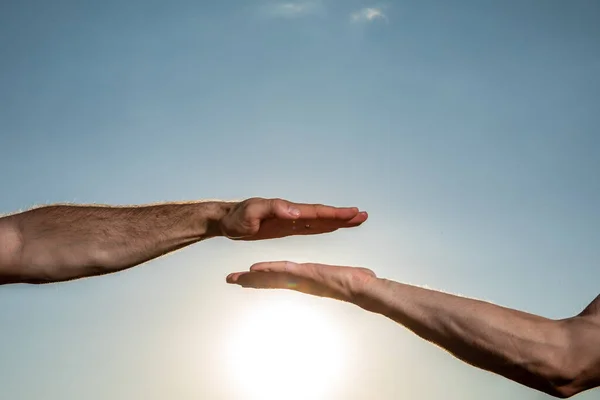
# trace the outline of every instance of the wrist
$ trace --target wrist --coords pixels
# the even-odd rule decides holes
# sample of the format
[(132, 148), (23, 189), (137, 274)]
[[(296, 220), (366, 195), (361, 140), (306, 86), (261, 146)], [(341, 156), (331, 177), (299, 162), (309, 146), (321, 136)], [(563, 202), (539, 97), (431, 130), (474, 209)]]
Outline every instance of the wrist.
[(368, 311), (374, 312), (378, 312), (380, 302), (378, 299), (378, 294), (381, 290), (381, 286), (384, 285), (386, 280), (375, 276), (366, 276), (358, 282), (355, 282), (352, 289), (353, 303), (358, 306)]
[(238, 202), (226, 202), (216, 201), (214, 202), (210, 202), (204, 203), (205, 208), (204, 213), (206, 225), (205, 226), (205, 233), (203, 236), (206, 238), (225, 236), (221, 227), (221, 221)]

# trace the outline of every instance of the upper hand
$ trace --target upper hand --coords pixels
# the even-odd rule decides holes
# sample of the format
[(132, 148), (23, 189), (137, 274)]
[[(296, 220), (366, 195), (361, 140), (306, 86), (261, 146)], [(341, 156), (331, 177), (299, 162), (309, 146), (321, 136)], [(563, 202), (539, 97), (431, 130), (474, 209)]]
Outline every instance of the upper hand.
[(287, 289), (317, 296), (326, 297), (351, 302), (355, 302), (367, 286), (376, 276), (372, 270), (365, 268), (338, 266), (310, 263), (299, 264), (287, 261), (279, 261), (275, 262), (265, 262), (252, 265), (250, 271), (233, 273), (226, 277), (228, 283), (250, 288), (277, 289)]
[(356, 208), (341, 208), (316, 204), (299, 204), (280, 199), (251, 198), (236, 204), (219, 222), (222, 234), (232, 239), (253, 240), (279, 238), (294, 235), (301, 235), (318, 234), (332, 232), (340, 228), (354, 227), (363, 223), (368, 217), (367, 212), (361, 212)]

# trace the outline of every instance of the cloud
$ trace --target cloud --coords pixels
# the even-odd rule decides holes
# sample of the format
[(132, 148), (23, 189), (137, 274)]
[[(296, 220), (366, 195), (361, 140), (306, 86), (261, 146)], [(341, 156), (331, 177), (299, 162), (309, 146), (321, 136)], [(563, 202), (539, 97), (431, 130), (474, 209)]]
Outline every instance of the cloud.
[(294, 2), (286, 2), (272, 3), (264, 7), (265, 15), (275, 18), (294, 18), (319, 13), (322, 9), (322, 4), (318, 1), (298, 1)]
[(383, 20), (387, 20), (386, 16), (383, 12), (381, 8), (375, 8), (367, 7), (355, 12), (351, 14), (351, 22), (370, 22), (375, 21), (379, 19)]

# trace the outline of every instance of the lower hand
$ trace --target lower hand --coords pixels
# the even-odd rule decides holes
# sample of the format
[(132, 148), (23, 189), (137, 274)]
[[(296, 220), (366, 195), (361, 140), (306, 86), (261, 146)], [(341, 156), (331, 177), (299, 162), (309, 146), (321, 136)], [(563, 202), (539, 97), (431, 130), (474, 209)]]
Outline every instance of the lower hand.
[(232, 273), (226, 279), (229, 284), (236, 284), (246, 288), (277, 289), (288, 289), (312, 295), (331, 298), (350, 302), (354, 302), (361, 294), (369, 283), (376, 278), (375, 273), (369, 269), (363, 268), (327, 265), (311, 263), (299, 264), (287, 261), (279, 261), (275, 262), (264, 262), (252, 265), (249, 271)]

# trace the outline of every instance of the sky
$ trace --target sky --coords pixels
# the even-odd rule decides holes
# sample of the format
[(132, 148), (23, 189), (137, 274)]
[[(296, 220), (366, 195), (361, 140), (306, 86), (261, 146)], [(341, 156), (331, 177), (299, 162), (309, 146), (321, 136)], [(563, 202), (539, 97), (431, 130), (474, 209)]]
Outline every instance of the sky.
[[(466, 365), (385, 318), (349, 305), (293, 293), (246, 290), (224, 284), (225, 276), (259, 261), (284, 259), (369, 267), (382, 277), (485, 300), (551, 318), (564, 318), (580, 312), (600, 291), (600, 3), (591, 0), (419, 1), (306, 0), (292, 1), (17, 1), (0, 1), (0, 215), (43, 204), (64, 203), (138, 204), (195, 199), (241, 199), (256, 196), (359, 207), (371, 215), (362, 227), (317, 237), (249, 243), (212, 239), (122, 273), (61, 284), (40, 286), (14, 285), (0, 287), (0, 385), (3, 399), (247, 399), (236, 388), (237, 377), (225, 366), (223, 352), (240, 319), (270, 304), (290, 302), (309, 308), (335, 332), (347, 356), (343, 375), (325, 396), (329, 400), (397, 399), (454, 400), (542, 399), (547, 396)], [(291, 381), (290, 393), (312, 385), (301, 370)], [(268, 338), (269, 325), (252, 327)], [(580, 400), (597, 398), (598, 392), (580, 394)], [(265, 366), (265, 377), (279, 367)]]

